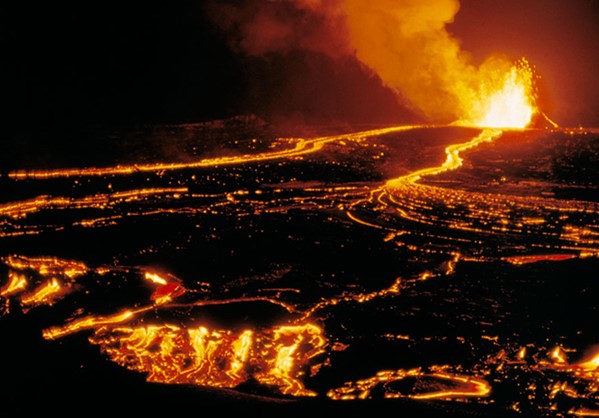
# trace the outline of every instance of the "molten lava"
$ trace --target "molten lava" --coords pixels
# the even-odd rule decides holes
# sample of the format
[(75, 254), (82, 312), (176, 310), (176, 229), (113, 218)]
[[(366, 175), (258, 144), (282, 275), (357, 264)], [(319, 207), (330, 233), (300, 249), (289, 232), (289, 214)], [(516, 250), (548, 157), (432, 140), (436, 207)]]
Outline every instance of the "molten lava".
[[(498, 287), (501, 301), (486, 297), (481, 308), (461, 293), (492, 295), (496, 280), (468, 279), (474, 263), (528, 274), (550, 262), (576, 262), (599, 255), (599, 202), (553, 198), (541, 193), (522, 195), (487, 189), (512, 171), (489, 169), (513, 163), (500, 152), (512, 141), (531, 136), (547, 137), (551, 132), (506, 132), (496, 128), (473, 129), (423, 126), (397, 126), (314, 138), (281, 138), (271, 147), (237, 155), (227, 151), (225, 155), (182, 162), (11, 172), (2, 180), (26, 189), (20, 199), (0, 203), (0, 238), (19, 249), (22, 238), (99, 232), (115, 239), (117, 255), (109, 245), (96, 256), (81, 261), (41, 255), (2, 255), (0, 264), (0, 319), (14, 311), (59, 312), (42, 330), (42, 337), (51, 342), (81, 332), (110, 360), (128, 370), (144, 374), (148, 381), (254, 391), (257, 385), (268, 393), (302, 397), (323, 395), (332, 400), (393, 399), (473, 403), (482, 407), (496, 403), (513, 410), (564, 411), (577, 416), (598, 416), (599, 355), (579, 363), (568, 362), (573, 350), (561, 347), (572, 335), (551, 340), (512, 332), (502, 304), (517, 289)], [(293, 276), (291, 262), (271, 263), (263, 273), (255, 275), (213, 272), (207, 249), (193, 241), (228, 239), (231, 219), (247, 219), (232, 227), (252, 235), (262, 228), (261, 218), (285, 219), (296, 211), (305, 211), (314, 222), (319, 212), (327, 213), (326, 226), (374, 231), (374, 243), (393, 247), (392, 263), (409, 261), (381, 279), (365, 273), (365, 281), (330, 283), (323, 272), (323, 295), (312, 291), (315, 281), (310, 271)], [(522, 65), (495, 73), (471, 100), (465, 124), (525, 127), (535, 110), (531, 73)], [(318, 182), (302, 179), (306, 163), (328, 170), (340, 160), (344, 169), (377, 173), (372, 183)], [(352, 324), (359, 325), (370, 309), (386, 313), (392, 320), (382, 320), (374, 342), (355, 336)], [(200, 257), (180, 279), (166, 268), (184, 256), (165, 261), (178, 251)], [(163, 232), (158, 221), (187, 228), (183, 243)], [(196, 178), (213, 171), (219, 175), (218, 188)], [(417, 321), (430, 322), (435, 326), (430, 336), (412, 325)], [(485, 188), (475, 183), (459, 188), (460, 171), (467, 179), (484, 180)], [(422, 316), (421, 297), (429, 299), (434, 317)], [(371, 362), (370, 347), (382, 346), (382, 361)], [(342, 380), (327, 381), (328, 368), (343, 370)], [(468, 310), (456, 320), (446, 306), (459, 307), (468, 305)], [(454, 336), (454, 324), (472, 324), (467, 334)], [(118, 241), (123, 235), (139, 246), (121, 249)], [(246, 177), (260, 179), (255, 189), (238, 180)], [(273, 307), (284, 316), (274, 322), (267, 319)], [(501, 398), (504, 387), (515, 387), (508, 402)], [(452, 326), (437, 335), (438, 318)], [(438, 350), (429, 359), (420, 354), (420, 348)], [(442, 305), (434, 307), (435, 289), (439, 289)], [(350, 354), (355, 356), (356, 367), (347, 367)], [(482, 158), (490, 147), (494, 158)], [(268, 308), (253, 310), (256, 301)], [(109, 193), (97, 185), (110, 184)], [(289, 168), (292, 178), (280, 174)], [(290, 169), (300, 163), (300, 172)], [(295, 230), (287, 238), (297, 239)]]
[(217, 387), (233, 388), (247, 381), (250, 377), (262, 384), (279, 389), (281, 393), (297, 396), (316, 396), (314, 392), (306, 389), (300, 379), (309, 360), (323, 352), (326, 341), (320, 328), (311, 324), (279, 326), (271, 329), (234, 331), (219, 329), (210, 329), (204, 326), (186, 328), (171, 324), (131, 327), (126, 326), (114, 327), (100, 326), (90, 341), (101, 346), (103, 351), (115, 362), (133, 370), (148, 373), (148, 381), (168, 383), (185, 383)]
[(526, 128), (530, 123), (533, 116), (538, 110), (535, 103), (534, 78), (534, 73), (527, 60), (523, 59), (507, 70), (504, 63), (495, 64), (493, 60), (486, 66), (480, 69), (482, 80), (477, 97), (472, 100), (470, 109), (466, 109), (467, 119), (461, 124), (492, 128)]
[[(379, 371), (375, 376), (354, 382), (347, 382), (341, 387), (328, 391), (327, 396), (334, 400), (344, 400), (369, 399), (373, 398), (373, 390), (379, 386), (382, 390), (385, 399), (397, 398), (409, 398), (422, 400), (431, 399), (442, 399), (447, 400), (456, 399), (460, 400), (470, 397), (487, 397), (491, 391), (490, 385), (482, 378), (457, 374), (449, 372), (442, 366), (431, 366), (428, 372), (424, 371), (420, 368), (405, 370), (387, 370)], [(394, 388), (392, 383), (410, 379), (413, 381), (401, 391)], [(422, 384), (428, 380), (429, 384)]]

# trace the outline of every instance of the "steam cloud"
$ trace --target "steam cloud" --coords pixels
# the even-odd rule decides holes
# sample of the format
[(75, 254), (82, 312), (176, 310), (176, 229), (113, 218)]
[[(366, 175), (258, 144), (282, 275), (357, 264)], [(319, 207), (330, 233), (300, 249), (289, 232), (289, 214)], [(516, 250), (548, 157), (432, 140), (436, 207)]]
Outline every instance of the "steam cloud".
[(461, 50), (459, 41), (448, 32), (446, 25), (452, 22), (461, 7), (458, 0), (331, 0), (260, 0), (239, 2), (214, 2), (209, 5), (210, 16), (229, 35), (233, 46), (247, 54), (256, 56), (299, 49), (308, 50), (335, 56), (353, 56), (365, 66), (375, 72), (385, 85), (394, 91), (420, 113), (432, 121), (448, 122), (471, 117), (478, 99), (486, 93), (481, 86), (493, 84), (493, 78), (508, 71), (512, 63), (504, 58), (490, 58), (478, 68), (470, 63), (469, 55)]

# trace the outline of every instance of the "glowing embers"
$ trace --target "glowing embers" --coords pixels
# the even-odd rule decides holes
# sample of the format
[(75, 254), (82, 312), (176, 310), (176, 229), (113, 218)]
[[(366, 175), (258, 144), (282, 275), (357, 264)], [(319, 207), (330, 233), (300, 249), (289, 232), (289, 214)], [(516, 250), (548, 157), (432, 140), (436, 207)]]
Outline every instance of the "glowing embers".
[(370, 399), (374, 397), (375, 390), (385, 398), (438, 399), (448, 400), (453, 399), (462, 399), (472, 397), (485, 397), (491, 393), (491, 386), (482, 378), (451, 373), (446, 366), (431, 366), (428, 371), (418, 368), (406, 370), (402, 369), (394, 371), (380, 371), (373, 377), (353, 382), (349, 382), (339, 388), (331, 390), (327, 394), (331, 399), (338, 400)]
[(567, 411), (568, 415), (587, 416), (599, 416), (599, 356), (596, 352), (584, 360), (571, 363), (568, 358), (568, 353), (577, 351), (559, 346), (548, 349), (544, 348), (540, 349), (530, 344), (517, 350), (508, 349), (500, 351), (497, 356), (490, 358), (487, 363), (488, 369), (486, 373), (493, 381), (504, 382), (517, 378), (521, 383), (522, 391), (518, 400), (512, 399), (512, 409), (520, 412), (545, 410), (550, 411), (553, 417), (554, 411)]
[[(485, 129), (478, 136), (467, 142), (450, 145), (445, 148), (446, 159), (442, 164), (418, 170), (389, 181), (363, 206), (371, 205), (376, 211), (391, 215), (378, 218), (391, 220), (395, 217), (418, 224), (424, 228), (435, 227), (435, 233), (426, 232), (434, 241), (457, 242), (457, 238), (475, 243), (474, 237), (481, 234), (487, 237), (506, 237), (502, 241), (510, 253), (522, 253), (523, 248), (545, 255), (532, 257), (529, 253), (503, 259), (515, 264), (522, 264), (545, 260), (562, 261), (570, 258), (596, 256), (598, 242), (595, 229), (599, 207), (594, 201), (558, 199), (532, 193), (525, 195), (506, 193), (479, 191), (478, 186), (468, 182), (473, 177), (488, 182), (487, 174), (468, 167), (461, 183), (455, 181), (461, 174), (448, 174), (463, 166), (463, 152), (477, 148), (484, 148), (477, 151), (478, 157), (489, 148), (492, 153), (495, 147), (504, 147), (497, 138), (507, 136), (502, 131), (495, 129)], [(471, 167), (482, 164), (475, 157), (468, 161)], [(350, 213), (350, 219), (365, 224), (355, 213)], [(462, 246), (458, 249), (466, 254), (466, 248)], [(368, 224), (376, 224), (377, 218), (373, 219)], [(512, 138), (509, 134), (506, 139)]]
[(237, 331), (210, 328), (206, 326), (184, 327), (171, 324), (132, 327), (126, 326), (115, 327), (107, 326), (99, 327), (90, 339), (92, 343), (100, 345), (102, 350), (115, 362), (132, 370), (147, 373), (147, 380), (152, 382), (192, 384), (211, 387), (234, 388), (251, 380), (275, 389), (284, 394), (296, 396), (315, 396), (315, 393), (305, 388), (301, 379), (309, 369), (311, 360), (323, 352), (327, 342), (320, 328), (309, 323), (296, 325), (276, 326), (268, 329), (254, 330), (248, 329)]
[(120, 204), (136, 201), (141, 201), (150, 197), (156, 197), (163, 196), (164, 198), (175, 197), (188, 192), (188, 188), (183, 187), (177, 188), (155, 188), (121, 191), (107, 194), (101, 193), (79, 198), (64, 197), (40, 196), (31, 199), (20, 201), (0, 204), (0, 217), (7, 217), (15, 219), (23, 218), (33, 213), (39, 212), (43, 210), (78, 209), (84, 209), (88, 208), (103, 209), (116, 206)]
[(554, 351), (559, 350), (561, 354), (558, 359), (554, 361), (555, 364), (548, 367), (554, 370), (568, 375), (572, 378), (572, 384), (565, 379), (554, 384), (550, 393), (550, 399), (556, 399), (563, 397), (570, 398), (576, 400), (579, 405), (570, 409), (570, 413), (580, 416), (599, 416), (599, 353), (595, 353), (592, 357), (586, 360), (571, 364), (568, 362), (566, 354), (562, 352), (558, 347)]
[(506, 63), (502, 60), (495, 60), (491, 59), (480, 68), (481, 84), (476, 98), (472, 100), (471, 106), (467, 111), (467, 120), (461, 123), (466, 125), (470, 124), (475, 126), (499, 128), (524, 128), (529, 125), (534, 114), (537, 110), (535, 100), (533, 70), (524, 58), (509, 68), (506, 68)]
[(50, 305), (74, 290), (76, 279), (88, 272), (87, 266), (83, 263), (51, 257), (38, 257), (8, 256), (1, 260), (8, 267), (7, 282), (0, 289), (0, 297), (7, 299), (13, 297), (18, 298), (20, 305), (25, 311), (32, 307), (43, 305)]

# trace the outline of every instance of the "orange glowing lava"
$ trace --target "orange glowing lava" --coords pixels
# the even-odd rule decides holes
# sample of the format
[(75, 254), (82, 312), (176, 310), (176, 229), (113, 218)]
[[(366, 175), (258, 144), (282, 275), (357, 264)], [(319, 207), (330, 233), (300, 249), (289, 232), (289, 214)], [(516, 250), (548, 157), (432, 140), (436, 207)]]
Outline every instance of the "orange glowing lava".
[[(29, 257), (13, 255), (1, 259), (8, 267), (8, 282), (0, 288), (0, 297), (16, 297), (24, 311), (36, 306), (51, 305), (73, 291), (78, 278), (88, 272), (88, 267), (83, 263), (51, 257)], [(24, 293), (27, 288), (32, 288), (30, 292)]]
[(534, 72), (526, 60), (522, 59), (506, 71), (504, 62), (495, 63), (492, 59), (486, 67), (480, 69), (482, 80), (477, 97), (472, 99), (470, 108), (466, 112), (468, 116), (460, 124), (492, 128), (524, 128), (529, 125), (534, 114), (538, 111), (535, 103), (534, 82)]
[(130, 369), (145, 373), (149, 382), (180, 383), (214, 387), (233, 388), (252, 378), (264, 385), (276, 388), (282, 393), (297, 396), (316, 396), (314, 392), (305, 388), (301, 379), (310, 360), (323, 352), (327, 342), (318, 326), (307, 324), (281, 326), (263, 330), (244, 329), (240, 331), (213, 329), (205, 326), (185, 327), (169, 324), (134, 327), (126, 326), (100, 326), (89, 340), (100, 347), (115, 362)]
[[(346, 382), (342, 387), (331, 390), (327, 394), (330, 399), (338, 400), (371, 399), (373, 390), (377, 387), (383, 387), (383, 395), (385, 399), (400, 398), (410, 398), (419, 400), (436, 399), (443, 400), (462, 399), (472, 397), (487, 397), (491, 392), (491, 387), (485, 380), (477, 377), (461, 375), (448, 372), (446, 366), (432, 366), (430, 372), (426, 372), (419, 368), (404, 370), (389, 371), (385, 370), (377, 372), (373, 377), (353, 382)], [(414, 381), (413, 387), (399, 391), (393, 388), (393, 383), (410, 379)], [(424, 390), (419, 388), (430, 386), (423, 383), (428, 380), (431, 382), (430, 387)]]
[(585, 370), (585, 371), (592, 372), (596, 372), (599, 378), (599, 353), (598, 353), (593, 356), (594, 357), (587, 361), (578, 364), (578, 366)]
[[(342, 292), (304, 305), (279, 298), (283, 291), (301, 292), (293, 287), (273, 287), (266, 290), (279, 294), (272, 297), (241, 294), (226, 298), (221, 294), (213, 295), (197, 287), (210, 288), (210, 284), (195, 281), (188, 289), (185, 281), (170, 274), (140, 267), (104, 266), (93, 268), (81, 262), (49, 257), (8, 256), (0, 259), (7, 267), (7, 280), (0, 288), (0, 297), (15, 299), (24, 311), (53, 304), (68, 294), (82, 290), (86, 280), (113, 271), (125, 272), (142, 281), (141, 301), (103, 313), (78, 309), (64, 323), (43, 329), (43, 338), (53, 340), (84, 331), (109, 359), (126, 368), (146, 375), (148, 381), (197, 385), (224, 388), (240, 388), (245, 384), (260, 384), (282, 394), (294, 396), (317, 396), (303, 381), (308, 374), (315, 375), (323, 364), (319, 359), (330, 351), (341, 351), (349, 346), (338, 342), (331, 346), (315, 319), (325, 317), (325, 310), (341, 304), (367, 304), (377, 299), (395, 297), (412, 284), (453, 274), (460, 259), (476, 258), (448, 246), (438, 252), (446, 259), (440, 266), (393, 279), (382, 286)], [(338, 206), (352, 222), (387, 232), (384, 242), (392, 242), (407, 232), (370, 217), (363, 221), (353, 209), (366, 202), (387, 210), (384, 215), (397, 213), (401, 219), (421, 224), (443, 225), (444, 219), (423, 216), (435, 201), (441, 201), (453, 209), (468, 203), (468, 217), (449, 224), (453, 231), (479, 231), (467, 223), (468, 219), (480, 219), (479, 228), (499, 217), (501, 229), (489, 228), (490, 234), (501, 231), (519, 232), (515, 223), (545, 225), (544, 212), (536, 216), (532, 209), (552, 210), (560, 214), (598, 210), (583, 202), (575, 203), (532, 197), (521, 197), (460, 191), (426, 184), (424, 178), (459, 169), (464, 164), (463, 153), (500, 139), (504, 133), (499, 129), (479, 129), (472, 139), (445, 147), (444, 160), (435, 161), (427, 168), (414, 169), (369, 191), (368, 198), (358, 194), (360, 201)], [(486, 402), (495, 380), (488, 376), (490, 370), (452, 365), (417, 367), (372, 371), (371, 377), (349, 381), (325, 393), (332, 400), (372, 399), (378, 396), (419, 400), (448, 400)], [(10, 173), (9, 177), (16, 181), (77, 176), (122, 176), (139, 171), (164, 171), (304, 157), (330, 144), (346, 146), (348, 142), (365, 142), (368, 138), (418, 128), (412, 125), (286, 142), (289, 147), (255, 154), (206, 159), (190, 163), (160, 164)], [(93, 209), (102, 216), (74, 222), (73, 226), (95, 227), (108, 220), (115, 223), (131, 214), (175, 211), (179, 208), (151, 209), (145, 212), (108, 211), (126, 202), (141, 202), (152, 197), (162, 201), (195, 197), (186, 186), (163, 188), (144, 188), (74, 197), (41, 196), (0, 205), (0, 215), (15, 224), (46, 210)], [(533, 99), (531, 74), (517, 65), (499, 78), (499, 87), (472, 101), (471, 124), (501, 127), (525, 127), (536, 110)], [(565, 350), (558, 346), (538, 361), (532, 349), (520, 346), (514, 364), (535, 371), (547, 370), (576, 377), (582, 389), (558, 381), (548, 389), (551, 398), (563, 393), (571, 399), (587, 397), (598, 380), (599, 355), (584, 363), (570, 364)], [(162, 317), (161, 312), (191, 312), (195, 308), (263, 300), (281, 307), (295, 318), (283, 323), (259, 327), (219, 325), (190, 314), (184, 318)], [(566, 226), (562, 237), (587, 246), (544, 248), (540, 254), (500, 257), (504, 261), (517, 265), (546, 261), (561, 261), (579, 257), (573, 250), (596, 254), (593, 229)], [(218, 205), (233, 205), (252, 193), (245, 189), (223, 193)], [(513, 221), (509, 215), (514, 208), (523, 208), (534, 215)], [(347, 192), (352, 186), (334, 188), (304, 188), (306, 192)], [(581, 407), (572, 413), (579, 416), (594, 416), (595, 409)], [(389, 338), (410, 342), (416, 341), (410, 335), (389, 333)], [(499, 336), (481, 335), (486, 344), (498, 345)], [(434, 238), (468, 240), (444, 234), (440, 227)], [(181, 209), (190, 214), (199, 213), (198, 209), (192, 206)], [(406, 247), (411, 251), (428, 251), (411, 244)]]
[[(142, 315), (161, 308), (169, 309), (176, 298), (188, 292), (182, 281), (171, 274), (142, 269), (133, 270), (153, 290), (147, 297), (147, 302), (104, 315), (79, 311), (66, 323), (44, 329), (41, 333), (46, 340), (56, 340), (71, 334), (86, 331), (91, 333), (90, 342), (98, 345), (110, 359), (127, 368), (147, 374), (147, 381), (166, 383), (179, 383), (232, 388), (251, 380), (286, 395), (299, 396), (316, 396), (315, 392), (304, 386), (302, 378), (320, 363), (314, 358), (326, 352), (327, 340), (319, 326), (305, 320), (286, 323), (264, 328), (216, 328), (212, 325), (184, 324), (146, 324)], [(52, 257), (32, 257), (12, 255), (0, 259), (8, 268), (7, 282), (0, 288), (0, 298), (16, 298), (24, 312), (37, 307), (51, 305), (74, 290), (79, 277), (89, 273), (105, 274), (112, 269), (104, 267), (94, 269), (80, 262)], [(197, 306), (266, 300), (276, 305), (277, 301), (263, 298), (240, 298), (228, 300), (197, 301), (187, 306)], [(6, 302), (1, 315), (9, 313), (9, 306)]]
[[(319, 137), (311, 139), (297, 138), (278, 138), (279, 142), (289, 144), (289, 148), (275, 149), (268, 152), (212, 158), (207, 158), (192, 162), (121, 165), (105, 167), (71, 168), (67, 169), (26, 171), (22, 170), (10, 172), (7, 177), (17, 180), (36, 179), (40, 180), (56, 178), (112, 176), (124, 176), (142, 172), (162, 172), (194, 168), (215, 167), (245, 164), (253, 162), (261, 162), (279, 159), (296, 157), (317, 152), (327, 144), (344, 140), (359, 140), (366, 137), (410, 130), (422, 126), (412, 125), (399, 126), (338, 135)], [(40, 207), (69, 205), (75, 203), (66, 198), (50, 199), (43, 196), (32, 200), (0, 205), (0, 215), (7, 215), (13, 217), (23, 216), (30, 212), (37, 211)], [(153, 189), (118, 193), (113, 196), (100, 195), (92, 197), (103, 203), (109, 198), (136, 198), (147, 194), (166, 193), (184, 193), (188, 190), (184, 188), (172, 188), (168, 189)], [(81, 202), (86, 203), (90, 198)]]

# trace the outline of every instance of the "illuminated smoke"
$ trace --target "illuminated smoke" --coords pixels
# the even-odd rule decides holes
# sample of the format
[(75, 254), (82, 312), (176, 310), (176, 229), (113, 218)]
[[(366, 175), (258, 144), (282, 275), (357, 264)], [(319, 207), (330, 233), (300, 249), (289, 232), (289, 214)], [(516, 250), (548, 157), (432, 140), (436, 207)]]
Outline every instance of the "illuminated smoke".
[[(498, 109), (489, 109), (489, 98), (506, 108), (514, 104), (530, 107), (517, 115), (507, 115), (505, 125), (500, 117), (493, 116), (492, 126), (524, 126), (530, 121), (528, 112), (533, 108), (532, 73), (526, 64), (522, 71), (508, 58), (493, 56), (479, 66), (472, 65), (468, 54), (461, 50), (459, 41), (448, 32), (446, 25), (453, 21), (460, 8), (459, 0), (430, 0), (425, 2), (418, 0), (275, 0), (271, 1), (245, 1), (242, 5), (225, 2), (214, 3), (209, 6), (210, 15), (229, 36), (233, 46), (250, 55), (259, 56), (296, 50), (307, 50), (334, 56), (352, 56), (377, 75), (382, 82), (418, 113), (434, 122), (450, 123), (456, 121), (478, 124), (489, 121), (489, 113), (497, 114)], [(521, 93), (511, 85), (514, 80), (522, 83), (522, 97), (512, 98), (514, 91)], [(510, 89), (507, 99), (497, 99), (497, 92), (506, 88)]]
[(377, 73), (387, 86), (399, 92), (428, 117), (437, 120), (447, 120), (456, 119), (456, 109), (460, 108), (459, 97), (465, 94), (459, 90), (469, 89), (465, 83), (472, 68), (466, 65), (466, 60), (460, 50), (458, 42), (445, 30), (445, 25), (451, 22), (458, 11), (459, 5), (458, 0), (433, 0), (425, 2), (414, 0), (387, 0), (377, 1), (345, 0), (344, 5), (351, 42), (357, 58)]
[(271, 53), (282, 53), (298, 49), (322, 53), (333, 56), (347, 55), (351, 54), (341, 0), (265, 0), (227, 1), (212, 0), (206, 7), (208, 13), (217, 26), (225, 31), (233, 48), (253, 56), (260, 56)]

